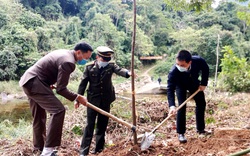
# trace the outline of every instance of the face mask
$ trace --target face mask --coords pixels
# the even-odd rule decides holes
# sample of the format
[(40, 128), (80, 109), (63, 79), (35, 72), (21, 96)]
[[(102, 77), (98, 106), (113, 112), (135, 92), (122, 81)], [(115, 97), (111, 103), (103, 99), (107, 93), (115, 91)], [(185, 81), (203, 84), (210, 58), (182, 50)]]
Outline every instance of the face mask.
[(189, 70), (187, 68), (179, 66), (180, 65), (176, 65), (176, 66), (180, 72), (187, 72)]
[(80, 65), (85, 65), (87, 62), (87, 60), (83, 59), (76, 62)]
[(103, 68), (108, 65), (109, 62), (106, 62), (98, 61), (99, 68), (103, 67)]

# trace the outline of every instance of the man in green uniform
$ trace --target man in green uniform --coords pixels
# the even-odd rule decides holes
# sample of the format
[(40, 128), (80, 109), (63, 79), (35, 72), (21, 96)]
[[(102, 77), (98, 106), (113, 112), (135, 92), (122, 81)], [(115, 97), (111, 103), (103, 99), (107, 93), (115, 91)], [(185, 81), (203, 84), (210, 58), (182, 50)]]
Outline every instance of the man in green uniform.
[[(113, 73), (128, 78), (132, 75), (127, 69), (121, 68), (113, 62), (110, 61), (111, 57), (114, 53), (110, 48), (103, 46), (97, 47), (97, 57), (95, 61), (87, 64), (84, 72), (83, 77), (78, 89), (78, 94), (84, 95), (84, 93), (88, 83), (90, 84), (87, 90), (87, 98), (89, 102), (105, 111), (110, 112), (110, 107), (111, 103), (115, 100), (115, 92), (114, 87), (112, 83), (112, 77)], [(97, 118), (96, 129), (96, 145), (93, 153), (98, 153), (102, 151), (104, 147), (105, 139), (105, 133), (107, 126), (109, 118), (95, 111), (90, 108), (87, 108), (87, 123), (81, 144), (80, 151), (80, 156), (88, 155), (90, 146), (94, 131), (96, 118)], [(80, 104), (76, 102), (76, 109)]]

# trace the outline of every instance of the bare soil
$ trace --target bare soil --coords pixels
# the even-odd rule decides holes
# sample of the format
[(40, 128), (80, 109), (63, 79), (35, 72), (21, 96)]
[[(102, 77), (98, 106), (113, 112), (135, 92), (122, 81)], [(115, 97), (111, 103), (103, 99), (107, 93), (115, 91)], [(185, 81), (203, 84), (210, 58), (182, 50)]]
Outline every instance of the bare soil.
[[(233, 95), (226, 93), (207, 92), (206, 129), (212, 131), (213, 133), (204, 137), (200, 137), (196, 132), (194, 110), (195, 106), (193, 101), (188, 103), (187, 116), (187, 131), (186, 135), (188, 142), (184, 144), (179, 143), (176, 132), (175, 122), (174, 118), (170, 119), (161, 127), (155, 132), (156, 137), (150, 147), (145, 151), (141, 151), (140, 146), (141, 138), (137, 139), (137, 144), (134, 144), (133, 135), (131, 130), (111, 120), (110, 120), (107, 131), (106, 140), (106, 150), (96, 155), (101, 156), (164, 156), (168, 155), (183, 156), (223, 156), (237, 152), (246, 149), (250, 148), (250, 131), (247, 126), (249, 124), (250, 116), (250, 93), (238, 93)], [(137, 136), (142, 136), (145, 132), (149, 132), (167, 116), (168, 109), (166, 100), (157, 100), (152, 99), (148, 100), (137, 101), (136, 105), (137, 109)], [(84, 110), (78, 110), (76, 111), (68, 111), (68, 115), (66, 117), (63, 137), (62, 142), (62, 146), (58, 148), (58, 156), (74, 156), (78, 155), (79, 143), (80, 136), (73, 134), (68, 128), (71, 122), (81, 122), (72, 120), (79, 116), (75, 115)], [(0, 151), (1, 155), (20, 156), (28, 156), (33, 155), (32, 150), (32, 139), (20, 139), (14, 142), (7, 138), (0, 141)], [(122, 118), (125, 115), (120, 115), (116, 112), (112, 111), (112, 113)], [(84, 120), (84, 115), (82, 118), (77, 120)], [(117, 111), (117, 110), (115, 107), (111, 109)], [(93, 138), (92, 148), (94, 145), (94, 140)]]

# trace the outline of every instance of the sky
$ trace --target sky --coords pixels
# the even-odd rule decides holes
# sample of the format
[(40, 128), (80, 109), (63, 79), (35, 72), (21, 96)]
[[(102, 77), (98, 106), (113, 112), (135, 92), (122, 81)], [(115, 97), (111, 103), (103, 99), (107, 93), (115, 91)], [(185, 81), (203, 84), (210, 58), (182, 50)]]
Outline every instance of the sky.
[[(224, 1), (236, 1), (234, 0), (214, 0), (214, 3), (212, 5), (213, 8), (216, 8), (219, 4), (219, 2)], [(243, 2), (241, 3), (237, 2), (242, 5), (247, 6), (248, 3), (249, 5), (250, 1), (250, 0), (246, 1), (248, 2)]]
[(218, 3), (222, 0), (215, 0), (213, 4), (212, 2), (212, 7), (215, 8), (220, 4)]

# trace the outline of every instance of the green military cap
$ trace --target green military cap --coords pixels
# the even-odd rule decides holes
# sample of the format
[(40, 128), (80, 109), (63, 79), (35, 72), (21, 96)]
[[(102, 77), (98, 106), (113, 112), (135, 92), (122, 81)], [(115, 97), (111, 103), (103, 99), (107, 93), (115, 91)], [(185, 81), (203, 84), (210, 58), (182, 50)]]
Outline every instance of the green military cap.
[(103, 57), (111, 57), (112, 55), (113, 53), (114, 55), (114, 51), (108, 47), (104, 46), (100, 46), (98, 47), (97, 48), (97, 54)]

